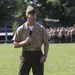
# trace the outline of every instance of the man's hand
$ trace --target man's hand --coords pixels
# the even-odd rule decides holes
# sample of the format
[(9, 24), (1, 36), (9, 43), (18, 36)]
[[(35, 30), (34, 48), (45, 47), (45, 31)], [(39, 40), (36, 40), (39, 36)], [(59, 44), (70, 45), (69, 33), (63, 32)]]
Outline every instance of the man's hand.
[(40, 60), (41, 63), (45, 63), (46, 61), (46, 56), (43, 55)]
[(31, 43), (32, 39), (31, 37), (28, 37), (24, 40), (25, 44)]

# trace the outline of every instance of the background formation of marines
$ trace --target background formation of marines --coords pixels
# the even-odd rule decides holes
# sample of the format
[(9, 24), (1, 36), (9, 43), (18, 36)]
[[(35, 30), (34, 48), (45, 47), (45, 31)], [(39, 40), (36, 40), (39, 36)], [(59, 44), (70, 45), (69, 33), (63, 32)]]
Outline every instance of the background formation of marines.
[(53, 28), (49, 27), (51, 28), (46, 28), (47, 31), (50, 38), (49, 39), (50, 42), (59, 43), (74, 43), (75, 41), (75, 27), (65, 27), (67, 28), (63, 27)]

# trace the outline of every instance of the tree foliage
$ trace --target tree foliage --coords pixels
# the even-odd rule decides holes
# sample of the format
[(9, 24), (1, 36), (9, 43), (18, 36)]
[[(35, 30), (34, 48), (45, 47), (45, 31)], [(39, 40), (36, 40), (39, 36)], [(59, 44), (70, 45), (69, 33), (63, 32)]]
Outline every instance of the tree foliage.
[(17, 8), (17, 1), (15, 0), (0, 0), (0, 21), (4, 21), (4, 20), (13, 18), (14, 15)]
[[(53, 19), (59, 19), (63, 27), (65, 25), (70, 25), (68, 26), (75, 24), (75, 0), (0, 0), (0, 24), (3, 20), (4, 23), (5, 20), (14, 19), (25, 19), (25, 14), (26, 10), (25, 12), (27, 5), (31, 4), (30, 3), (30, 1), (32, 1), (32, 5), (37, 9), (38, 15), (38, 19), (52, 18)], [(40, 4), (42, 6), (37, 6), (37, 4)]]
[(20, 24), (16, 21), (14, 22), (13, 23), (12, 27), (13, 35), (15, 33), (19, 25)]
[[(59, 19), (61, 23), (62, 26), (68, 26), (66, 25), (70, 26), (74, 24), (75, 22), (75, 0), (43, 0), (45, 1), (41, 0), (42, 1), (38, 0), (41, 4), (42, 5), (40, 11), (41, 9), (42, 14), (41, 15), (44, 17), (42, 18), (47, 18), (45, 17), (50, 18)], [(45, 16), (43, 16), (43, 15), (44, 15)]]
[(23, 15), (23, 14), (25, 10), (25, 6), (26, 6), (23, 0), (0, 0), (0, 23), (4, 23), (4, 21), (12, 19), (23, 18), (24, 18)]
[(59, 18), (62, 25), (64, 26), (65, 25), (70, 25), (68, 26), (73, 25), (74, 22), (75, 24), (74, 19), (75, 21), (74, 17), (75, 19), (74, 13), (75, 15), (75, 8), (74, 10), (75, 6), (75, 0), (59, 0), (60, 6), (59, 4), (60, 13), (61, 13)]

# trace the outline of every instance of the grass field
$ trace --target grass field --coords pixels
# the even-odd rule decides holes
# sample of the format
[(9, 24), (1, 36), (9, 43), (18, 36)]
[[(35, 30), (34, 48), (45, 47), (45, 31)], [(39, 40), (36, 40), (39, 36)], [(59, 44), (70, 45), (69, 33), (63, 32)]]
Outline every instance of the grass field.
[[(45, 64), (45, 74), (43, 75), (75, 75), (75, 44), (50, 44), (49, 52), (48, 55), (47, 60)], [(20, 62), (19, 58), (21, 54), (21, 48), (14, 49), (12, 44), (0, 44), (0, 75), (18, 75), (19, 66)], [(30, 74), (31, 75), (33, 75), (31, 71)]]

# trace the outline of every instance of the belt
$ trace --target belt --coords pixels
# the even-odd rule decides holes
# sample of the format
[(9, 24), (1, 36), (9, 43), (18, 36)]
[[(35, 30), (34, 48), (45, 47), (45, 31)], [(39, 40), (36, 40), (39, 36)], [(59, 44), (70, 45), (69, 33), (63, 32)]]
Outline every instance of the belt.
[(24, 51), (40, 51), (42, 49), (40, 48), (32, 48), (30, 49), (24, 48)]

